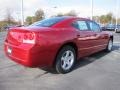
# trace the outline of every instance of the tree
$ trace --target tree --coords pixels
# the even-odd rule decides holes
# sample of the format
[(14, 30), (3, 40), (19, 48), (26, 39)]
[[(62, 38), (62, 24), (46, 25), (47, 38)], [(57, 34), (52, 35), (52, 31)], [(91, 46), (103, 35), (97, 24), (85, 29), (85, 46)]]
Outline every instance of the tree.
[(69, 11), (69, 12), (64, 15), (66, 16), (77, 16), (77, 14), (75, 10), (73, 10)]
[(40, 9), (36, 11), (35, 14), (35, 21), (38, 21), (44, 19), (45, 15), (43, 10), (41, 9)]
[(111, 22), (113, 15), (112, 13), (108, 13), (106, 16), (107, 22)]
[(115, 23), (115, 18), (114, 18), (112, 13), (109, 13), (104, 15), (98, 16), (93, 16), (93, 20), (94, 20), (103, 24), (111, 23)]
[(6, 12), (6, 16), (4, 21), (5, 21), (9, 24), (14, 24), (15, 21), (14, 20), (11, 13), (12, 13), (10, 9), (7, 9)]
[(33, 23), (33, 16), (28, 16), (26, 19), (26, 23), (29, 25)]
[(37, 21), (39, 21), (45, 18), (45, 15), (43, 10), (41, 9), (40, 9), (36, 11), (34, 16), (28, 16), (26, 19), (26, 24), (29, 25)]
[(60, 13), (59, 13), (55, 16), (61, 17), (59, 16), (64, 16), (64, 14)]
[(100, 23), (100, 17), (98, 16), (93, 16), (93, 20)]
[(55, 16), (77, 16), (77, 12), (76, 14), (75, 10), (72, 10), (68, 12), (63, 14), (64, 13), (59, 13)]
[(113, 14), (111, 13), (109, 13), (105, 15), (101, 15), (100, 18), (101, 23), (107, 24), (105, 23), (111, 23), (114, 19)]
[(100, 18), (100, 22), (103, 24), (107, 23), (107, 20), (105, 15), (101, 15)]

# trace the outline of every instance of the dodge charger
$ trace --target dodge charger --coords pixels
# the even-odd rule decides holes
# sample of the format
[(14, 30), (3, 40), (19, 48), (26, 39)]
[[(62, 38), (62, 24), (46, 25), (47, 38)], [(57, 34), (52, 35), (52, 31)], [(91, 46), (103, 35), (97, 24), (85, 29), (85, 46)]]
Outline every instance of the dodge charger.
[(84, 18), (75, 17), (67, 16), (64, 16), (60, 17), (54, 17), (46, 19), (36, 22), (31, 25), (24, 27), (18, 27), (10, 28), (4, 43), (4, 49), (5, 53), (11, 60), (15, 61), (15, 62), (28, 67), (42, 67), (53, 68), (59, 73), (66, 73), (70, 72), (73, 68), (75, 64), (75, 62), (81, 58), (92, 54), (101, 51), (101, 50), (110, 51), (112, 50), (113, 42), (113, 36), (110, 32), (104, 31), (102, 31), (99, 25), (95, 22), (91, 20)]

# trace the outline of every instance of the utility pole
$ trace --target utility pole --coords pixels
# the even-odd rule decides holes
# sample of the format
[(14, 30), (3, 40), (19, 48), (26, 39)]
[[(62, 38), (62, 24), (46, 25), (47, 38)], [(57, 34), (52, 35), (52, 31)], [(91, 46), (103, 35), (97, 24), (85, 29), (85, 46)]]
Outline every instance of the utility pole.
[(24, 8), (23, 7), (24, 3), (23, 5), (23, 0), (21, 0), (21, 25), (24, 25), (24, 9), (23, 11)]
[(116, 27), (117, 29), (118, 19), (118, 8), (119, 4), (118, 0), (116, 0)]
[(91, 0), (91, 20), (93, 20), (93, 0)]
[(56, 12), (57, 6), (55, 6), (53, 7), (54, 11), (54, 12), (56, 16)]

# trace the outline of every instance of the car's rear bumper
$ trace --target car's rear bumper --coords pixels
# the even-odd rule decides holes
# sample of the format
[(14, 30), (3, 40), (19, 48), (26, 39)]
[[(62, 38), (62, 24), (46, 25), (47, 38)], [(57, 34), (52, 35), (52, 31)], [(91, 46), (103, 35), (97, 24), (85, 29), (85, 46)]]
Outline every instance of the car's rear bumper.
[[(15, 46), (10, 44), (6, 42), (4, 44), (4, 50), (7, 56), (14, 61), (22, 65), (29, 67), (40, 67), (47, 66), (51, 66), (52, 60), (51, 56), (46, 57), (46, 53), (47, 54), (49, 53), (45, 51), (40, 51), (38, 47), (34, 46), (26, 45)], [(12, 50), (11, 53), (8, 53), (8, 50), (9, 46)]]
[(114, 28), (106, 28), (106, 30), (113, 31), (116, 29)]

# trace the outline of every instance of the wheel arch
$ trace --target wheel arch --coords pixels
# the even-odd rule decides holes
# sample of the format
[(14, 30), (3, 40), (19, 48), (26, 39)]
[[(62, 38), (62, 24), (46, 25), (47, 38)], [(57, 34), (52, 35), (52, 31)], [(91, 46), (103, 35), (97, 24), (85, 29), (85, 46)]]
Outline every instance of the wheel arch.
[(78, 49), (77, 45), (73, 42), (66, 42), (68, 43), (63, 43), (65, 44), (61, 45), (57, 52), (55, 56), (55, 58), (53, 62), (53, 68), (55, 65), (57, 56), (61, 49), (66, 46), (70, 46), (74, 48), (76, 53), (76, 58), (78, 55)]

